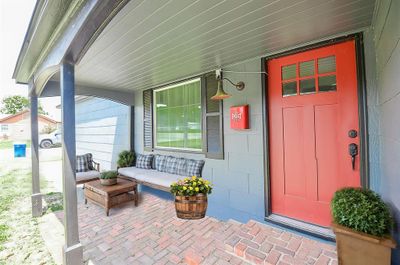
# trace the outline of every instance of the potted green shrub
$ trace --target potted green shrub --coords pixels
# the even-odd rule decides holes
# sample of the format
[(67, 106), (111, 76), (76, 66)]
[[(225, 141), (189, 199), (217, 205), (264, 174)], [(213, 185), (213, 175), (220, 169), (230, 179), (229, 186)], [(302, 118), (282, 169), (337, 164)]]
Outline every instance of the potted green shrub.
[(184, 179), (172, 184), (171, 187), (171, 193), (175, 195), (175, 206), (177, 217), (183, 219), (200, 219), (205, 216), (208, 204), (207, 195), (212, 192), (212, 186), (209, 181), (203, 179), (195, 176)]
[(368, 265), (391, 264), (391, 248), (395, 248), (395, 242), (390, 235), (393, 221), (388, 207), (376, 193), (368, 189), (356, 188), (343, 188), (335, 193), (331, 203), (332, 214), (334, 223), (332, 225), (336, 238), (339, 264), (346, 265)]
[(125, 150), (120, 153), (119, 152), (117, 164), (118, 168), (129, 167), (133, 165), (135, 160), (135, 156), (134, 152)]
[(101, 173), (99, 179), (100, 177), (100, 183), (105, 186), (109, 186), (117, 184), (117, 178), (118, 174), (117, 171), (105, 171)]

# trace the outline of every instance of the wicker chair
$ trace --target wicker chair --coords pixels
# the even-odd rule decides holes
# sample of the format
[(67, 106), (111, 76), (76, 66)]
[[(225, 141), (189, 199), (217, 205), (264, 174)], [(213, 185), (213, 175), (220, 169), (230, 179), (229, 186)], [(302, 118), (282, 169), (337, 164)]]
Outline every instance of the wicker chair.
[(76, 172), (76, 184), (84, 184), (84, 183), (98, 179), (99, 179), (100, 175), (100, 164), (94, 161), (92, 161), (92, 168), (94, 168), (94, 170), (90, 170), (85, 172)]

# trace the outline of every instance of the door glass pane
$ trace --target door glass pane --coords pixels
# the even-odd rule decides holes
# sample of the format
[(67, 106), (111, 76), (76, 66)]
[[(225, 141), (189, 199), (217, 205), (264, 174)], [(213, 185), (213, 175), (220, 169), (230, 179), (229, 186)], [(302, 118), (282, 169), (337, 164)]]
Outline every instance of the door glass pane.
[(282, 94), (285, 98), (285, 96), (290, 96), (297, 95), (297, 82), (295, 81), (293, 82), (283, 83), (282, 86)]
[(332, 75), (330, 76), (326, 76), (320, 77), (318, 78), (319, 86), (319, 91), (322, 92), (336, 91), (336, 75)]
[(311, 79), (300, 80), (300, 93), (301, 95), (306, 94), (315, 93), (316, 90), (315, 85), (315, 78), (311, 78)]
[(283, 66), (282, 69), (282, 80), (285, 80), (292, 79), (296, 78), (296, 64), (291, 64), (293, 65)]
[(336, 60), (335, 56), (329, 56), (331, 57), (322, 58), (318, 59), (318, 73), (324, 73), (335, 72), (336, 70)]
[(314, 60), (309, 61), (300, 63), (300, 77), (311, 76), (315, 75), (314, 74), (315, 68), (314, 64)]

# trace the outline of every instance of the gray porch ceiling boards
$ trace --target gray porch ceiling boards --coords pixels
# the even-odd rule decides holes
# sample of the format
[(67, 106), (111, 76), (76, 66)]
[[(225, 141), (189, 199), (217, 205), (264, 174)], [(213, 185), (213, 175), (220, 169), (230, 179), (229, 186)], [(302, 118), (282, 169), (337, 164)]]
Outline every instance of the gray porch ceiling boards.
[(93, 44), (76, 68), (76, 80), (78, 84), (120, 90), (137, 90), (147, 88), (209, 71), (248, 59), (258, 57), (301, 44), (340, 34), (358, 31), (370, 25), (373, 15), (375, 0), (224, 0), (200, 0), (196, 1), (178, 0), (136, 0), (130, 2), (119, 12)]

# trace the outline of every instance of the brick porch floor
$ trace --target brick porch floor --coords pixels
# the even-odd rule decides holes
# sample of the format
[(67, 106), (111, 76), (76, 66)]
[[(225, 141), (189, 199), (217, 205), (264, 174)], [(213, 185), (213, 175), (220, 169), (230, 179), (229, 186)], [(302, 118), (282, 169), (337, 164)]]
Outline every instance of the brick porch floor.
[[(237, 264), (324, 264), (328, 265), (337, 264), (335, 246), (311, 240), (268, 225), (250, 221), (246, 225), (233, 221), (222, 222), (210, 217), (195, 221), (184, 221), (176, 218), (173, 202), (161, 199), (148, 193), (142, 193), (138, 207), (134, 207), (133, 203), (124, 205), (110, 210), (110, 216), (106, 217), (104, 210), (96, 205), (79, 203), (78, 209), (81, 241), (84, 246), (84, 261), (90, 260), (95, 264)], [(57, 217), (62, 221), (62, 212), (58, 212)]]

